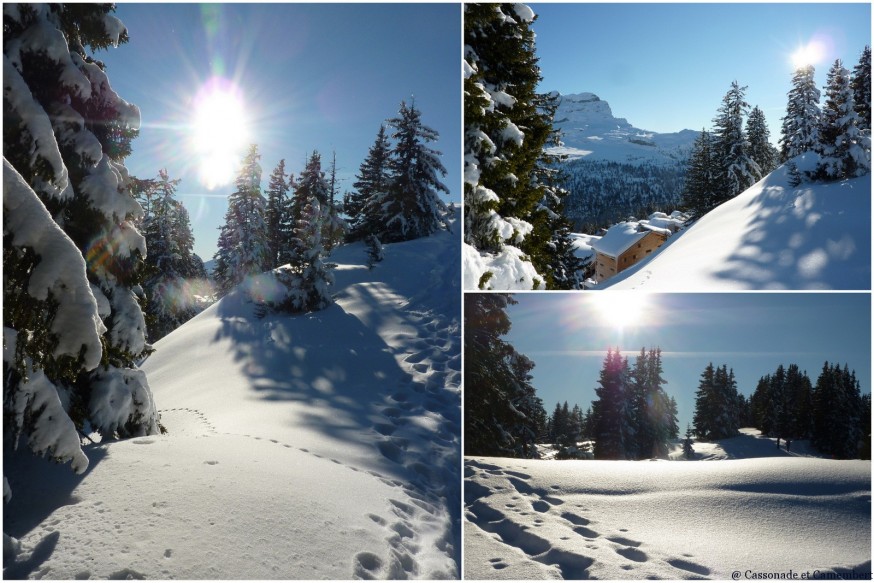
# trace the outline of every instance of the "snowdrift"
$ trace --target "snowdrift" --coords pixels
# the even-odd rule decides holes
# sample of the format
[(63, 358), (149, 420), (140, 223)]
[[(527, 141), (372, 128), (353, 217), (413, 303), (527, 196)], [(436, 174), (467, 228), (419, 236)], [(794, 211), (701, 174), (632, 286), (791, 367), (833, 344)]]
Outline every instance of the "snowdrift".
[(832, 577), (871, 579), (870, 462), (783, 457), (699, 462), (661, 461), (551, 461), (496, 458), (465, 458), (465, 577), (471, 579), (682, 579), (699, 578), (730, 579), (736, 571), (746, 580), (757, 574), (796, 572), (797, 578)]
[(24, 452), (4, 457), (4, 471), (12, 488), (12, 501), (6, 505), (4, 532), (21, 540), (21, 555), (4, 561), (5, 578), (296, 579), (405, 578), (453, 578), (459, 575), (460, 539), (460, 243), (458, 234), (442, 233), (429, 238), (385, 246), (385, 260), (369, 270), (363, 244), (338, 248), (331, 260), (337, 263), (334, 306), (302, 316), (261, 313), (238, 289), (157, 343), (155, 352), (144, 364), (167, 434), (128, 441), (87, 445), (90, 467), (83, 476)]
[[(871, 289), (871, 175), (825, 184), (803, 184), (798, 187), (790, 187), (788, 171), (785, 164), (741, 194), (710, 212), (685, 231), (669, 239), (658, 254), (602, 283), (598, 289), (641, 289), (647, 291), (720, 291), (755, 289), (789, 289), (794, 290), (839, 289), (848, 290)], [(814, 168), (817, 156), (809, 153), (795, 159), (799, 169)]]

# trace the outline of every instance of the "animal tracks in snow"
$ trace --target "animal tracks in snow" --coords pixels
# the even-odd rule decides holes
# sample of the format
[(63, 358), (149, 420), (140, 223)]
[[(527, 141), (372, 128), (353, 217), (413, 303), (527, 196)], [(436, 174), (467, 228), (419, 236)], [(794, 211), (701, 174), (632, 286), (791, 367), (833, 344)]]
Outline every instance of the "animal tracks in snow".
[(525, 473), (506, 469), (477, 459), (470, 459), (465, 461), (465, 515), (468, 520), (493, 536), (495, 540), (516, 550), (503, 555), (489, 558), (487, 568), (492, 568), (495, 578), (502, 578), (499, 572), (512, 564), (515, 553), (521, 552), (528, 559), (555, 570), (554, 575), (566, 579), (611, 578), (671, 578), (682, 579), (706, 577), (712, 573), (710, 569), (695, 562), (691, 555), (673, 556), (658, 549), (658, 544), (635, 539), (631, 529), (611, 527), (603, 514), (590, 512), (587, 504), (580, 504), (580, 495), (558, 495), (559, 487), (541, 488)]

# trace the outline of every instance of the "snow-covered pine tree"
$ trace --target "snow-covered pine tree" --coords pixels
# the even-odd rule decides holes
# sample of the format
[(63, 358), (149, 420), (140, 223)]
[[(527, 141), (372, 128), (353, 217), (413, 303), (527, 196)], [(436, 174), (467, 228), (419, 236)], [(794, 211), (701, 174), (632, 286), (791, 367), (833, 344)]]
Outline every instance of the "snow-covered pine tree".
[(715, 394), (716, 390), (715, 383), (715, 370), (712, 363), (709, 363), (702, 374), (696, 394), (695, 409), (693, 417), (693, 425), (695, 429), (695, 433), (699, 438), (706, 439), (711, 439), (715, 423), (716, 411), (714, 411), (714, 406), (716, 401)]
[(744, 119), (749, 109), (749, 105), (745, 100), (746, 86), (742, 87), (734, 80), (726, 94), (714, 120), (713, 137), (713, 148), (717, 165), (719, 171), (717, 185), (717, 205), (732, 198), (746, 189), (762, 177), (762, 170), (751, 155), (748, 143), (743, 129)]
[[(543, 197), (532, 219), (533, 229), (528, 241), (529, 248), (545, 250), (542, 254), (535, 253), (531, 255), (538, 272), (544, 275), (545, 284), (548, 289), (581, 289), (583, 283), (585, 266), (575, 253), (574, 241), (571, 237), (572, 222), (564, 215), (564, 203), (570, 192), (562, 186), (568, 179), (558, 166), (563, 157), (547, 154), (544, 148), (539, 159), (532, 172), (532, 180), (542, 188)], [(553, 130), (551, 125), (558, 103), (556, 94), (538, 94), (536, 98), (539, 111), (550, 120), (550, 134), (546, 145), (560, 145), (559, 133)]]
[(146, 241), (148, 252), (143, 270), (143, 286), (146, 299), (145, 316), (149, 340), (153, 342), (161, 338), (197, 314), (197, 307), (193, 296), (194, 282), (205, 278), (202, 263), (193, 253), (194, 240), (187, 210), (174, 196), (179, 180), (170, 180), (167, 171), (162, 169), (157, 180), (152, 182), (150, 193), (143, 196), (150, 202), (149, 209), (142, 222), (142, 231)]
[[(542, 287), (547, 276), (541, 273), (554, 250), (547, 245), (552, 236), (529, 237), (534, 229), (535, 216), (544, 198), (543, 185), (535, 181), (535, 172), (542, 158), (542, 152), (552, 133), (552, 120), (548, 112), (540, 110), (536, 88), (541, 78), (534, 46), (534, 33), (530, 26), (536, 16), (527, 6), (520, 4), (465, 4), (464, 24), (465, 222), (465, 243), (486, 260), (503, 263), (506, 270), (517, 274), (509, 284), (528, 289)], [(488, 289), (492, 271), (480, 274), (479, 287)]]
[(336, 152), (333, 152), (330, 169), (327, 181), (328, 187), (328, 199), (326, 207), (322, 210), (325, 218), (323, 237), (323, 247), (325, 255), (330, 255), (333, 249), (344, 240), (348, 227), (348, 223), (340, 217), (337, 198), (338, 190), (337, 165), (336, 160)]
[(305, 203), (291, 242), (291, 262), (277, 274), (277, 278), (287, 289), (285, 297), (276, 307), (291, 313), (316, 311), (328, 307), (332, 302), (329, 287), (333, 283), (332, 264), (325, 263), (322, 258), (325, 252), (322, 242), (323, 224), (329, 220), (327, 209), (323, 207), (314, 195)]
[(290, 189), (290, 178), (285, 171), (285, 159), (281, 159), (270, 175), (266, 192), (267, 198), (265, 217), (269, 259), (268, 266), (272, 268), (280, 265), (280, 256), (283, 249), (288, 247), (290, 243), (290, 237), (283, 227), (287, 222), (285, 215), (289, 210), (290, 204), (288, 193)]
[(813, 148), (820, 158), (812, 177), (818, 180), (837, 180), (860, 176), (870, 172), (871, 144), (870, 135), (864, 135), (858, 126), (859, 118), (854, 108), (853, 94), (849, 73), (842, 65), (841, 60), (836, 60), (828, 72), (825, 102), (822, 109), (817, 141)]
[(507, 356), (507, 363), (516, 383), (515, 389), (511, 405), (517, 414), (514, 425), (509, 426), (509, 430), (516, 440), (516, 451), (524, 458), (530, 458), (537, 457), (536, 439), (541, 430), (540, 421), (545, 415), (542, 400), (536, 395), (536, 391), (531, 382), (533, 378), (531, 372), (535, 365), (533, 361), (525, 356), (514, 351)]
[(767, 175), (777, 167), (777, 160), (779, 153), (770, 142), (770, 132), (763, 112), (757, 105), (751, 110), (747, 119), (746, 128), (746, 138), (749, 145), (749, 153), (751, 157), (758, 165), (761, 171), (762, 176)]
[(595, 438), (594, 455), (595, 459), (612, 459), (619, 460), (633, 457), (634, 424), (629, 399), (629, 367), (627, 359), (622, 357), (619, 350), (609, 349), (602, 368), (599, 380), (599, 386), (595, 390), (597, 398), (593, 403), (593, 413), (595, 420)]
[(796, 70), (792, 79), (792, 87), (789, 92), (786, 115), (783, 119), (781, 137), (779, 142), (781, 162), (785, 162), (805, 152), (813, 150), (817, 140), (820, 112), (819, 106), (820, 92), (815, 83), (813, 65), (807, 65)]
[(682, 195), (682, 208), (693, 216), (699, 218), (716, 207), (716, 196), (719, 189), (718, 182), (718, 170), (713, 149), (712, 136), (703, 128), (701, 133), (694, 143), (688, 164)]
[[(8, 165), (10, 188), (18, 192), (16, 203), (31, 199), (15, 175), (19, 176), (83, 256), (91, 295), (103, 323), (95, 329), (93, 321), (84, 329), (69, 330), (60, 346), (52, 339), (38, 337), (50, 326), (69, 326), (58, 318), (59, 289), (49, 294), (52, 282), (59, 282), (53, 247), (37, 260), (35, 236), (23, 237), (4, 222), (4, 238), (12, 238), (4, 249), (4, 260), (18, 261), (14, 274), (4, 274), (4, 298), (16, 288), (25, 292), (4, 306), (4, 326), (14, 331), (14, 346), (21, 357), (12, 361), (4, 387), (5, 404), (34, 402), (35, 394), (63, 402), (67, 415), (31, 412), (43, 420), (60, 424), (35, 426), (36, 418), (19, 418), (21, 432), (62, 433), (65, 416), (84, 432), (96, 431), (109, 438), (158, 432), (157, 414), (146, 379), (135, 363), (147, 350), (144, 319), (137, 296), (140, 292), (137, 270), (145, 254), (145, 240), (133, 225), (143, 212), (131, 193), (131, 180), (123, 163), (139, 125), (139, 110), (114, 93), (102, 64), (87, 53), (128, 41), (125, 27), (114, 15), (113, 5), (4, 4), (4, 157)], [(71, 340), (90, 339), (94, 329), (102, 336), (103, 352), (99, 368), (92, 367), (94, 355), (66, 362), (60, 371), (47, 361), (67, 355)], [(12, 329), (8, 317), (22, 300), (33, 313), (18, 321), (28, 323)], [(69, 279), (80, 316), (87, 301), (73, 280)], [(40, 390), (28, 395), (28, 383), (39, 382)], [(49, 349), (52, 356), (35, 354), (41, 349)], [(58, 252), (63, 254), (64, 243), (57, 243)]]
[(695, 452), (693, 446), (694, 441), (692, 437), (692, 430), (691, 426), (687, 424), (687, 428), (683, 442), (683, 454), (685, 459), (689, 460), (693, 460), (695, 457)]
[(270, 268), (267, 241), (267, 228), (265, 220), (266, 204), (260, 187), (261, 177), (260, 157), (257, 146), (253, 144), (244, 158), (236, 180), (236, 189), (228, 198), (228, 210), (225, 217), (225, 224), (220, 227), (220, 234), (217, 251), (215, 255), (216, 264), (214, 275), (219, 294), (225, 295), (249, 276), (260, 274)]
[(866, 45), (861, 54), (859, 62), (853, 69), (851, 84), (853, 91), (855, 111), (859, 117), (858, 127), (862, 130), (871, 130), (871, 51), (870, 46)]
[(367, 156), (360, 166), (359, 171), (353, 184), (354, 190), (346, 195), (344, 202), (344, 212), (349, 219), (350, 227), (348, 238), (353, 241), (362, 239), (381, 230), (378, 200), (387, 192), (390, 176), (388, 170), (388, 163), (391, 151), (391, 147), (385, 129), (385, 125), (381, 125), (374, 143), (370, 148)]
[(440, 198), (440, 192), (449, 193), (448, 189), (439, 179), (447, 173), (440, 159), (441, 153), (427, 146), (439, 138), (439, 133), (422, 123), (420, 111), (412, 104), (408, 105), (402, 100), (397, 117), (387, 120), (387, 125), (393, 129), (391, 136), (395, 142), (389, 161), (390, 181), (388, 191), (374, 200), (379, 208), (380, 240), (387, 242), (404, 241), (427, 236), (445, 228), (446, 205)]
[(296, 230), (300, 222), (304, 208), (314, 200), (318, 203), (320, 208), (321, 240), (322, 253), (327, 254), (329, 245), (326, 245), (328, 241), (336, 242), (344, 230), (344, 223), (337, 215), (331, 201), (331, 187), (322, 169), (321, 156), (318, 151), (313, 151), (308, 159), (304, 169), (299, 176), (295, 189), (292, 207), (292, 216)]
[[(516, 408), (516, 403), (528, 393), (527, 379), (517, 377), (519, 370), (510, 365), (519, 356), (512, 345), (501, 338), (509, 332), (511, 324), (506, 312), (507, 306), (516, 303), (509, 294), (464, 294), (465, 422), (465, 455), (496, 455), (519, 457), (526, 455), (524, 441), (528, 426), (536, 428), (538, 418), (543, 418), (540, 412), (534, 418)], [(534, 455), (530, 447), (526, 454)]]

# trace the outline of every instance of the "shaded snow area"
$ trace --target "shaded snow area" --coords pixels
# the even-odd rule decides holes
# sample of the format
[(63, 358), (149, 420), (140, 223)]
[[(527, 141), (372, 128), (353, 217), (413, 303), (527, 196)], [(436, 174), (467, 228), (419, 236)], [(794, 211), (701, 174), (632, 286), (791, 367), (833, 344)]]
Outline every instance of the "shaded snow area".
[(469, 579), (681, 579), (700, 578), (729, 579), (736, 570), (744, 580), (763, 573), (807, 572), (835, 578), (835, 573), (871, 579), (870, 462), (785, 457), (697, 462), (651, 461), (555, 461), (496, 458), (465, 458), (465, 577)]
[[(759, 458), (768, 457), (825, 457), (810, 445), (809, 440), (795, 440), (791, 442), (787, 451), (785, 440), (781, 440), (779, 447), (776, 438), (761, 435), (760, 430), (753, 428), (741, 428), (738, 436), (713, 442), (704, 442), (696, 441), (693, 445), (696, 460), (717, 460)], [(676, 440), (669, 455), (672, 460), (683, 460), (682, 438)]]
[(444, 233), (411, 242), (385, 245), (385, 260), (368, 271), (365, 246), (357, 244), (338, 249), (331, 260), (337, 263), (334, 306), (299, 317), (261, 312), (237, 290), (155, 344), (156, 351), (144, 364), (167, 434), (84, 447), (91, 464), (83, 476), (24, 452), (5, 457), (4, 470), (12, 489), (12, 501), (5, 505), (4, 531), (21, 541), (21, 554), (12, 562), (5, 560), (5, 578), (306, 579), (397, 578), (453, 578), (459, 576), (460, 542), (460, 247), (458, 234)]
[[(670, 238), (657, 254), (603, 282), (598, 288), (641, 289), (649, 291), (705, 291), (760, 289), (871, 289), (871, 175), (829, 183), (804, 183), (797, 187), (791, 187), (789, 173), (785, 164), (750, 188), (707, 214), (680, 234)], [(817, 155), (809, 153), (794, 159), (800, 170), (816, 167)]]

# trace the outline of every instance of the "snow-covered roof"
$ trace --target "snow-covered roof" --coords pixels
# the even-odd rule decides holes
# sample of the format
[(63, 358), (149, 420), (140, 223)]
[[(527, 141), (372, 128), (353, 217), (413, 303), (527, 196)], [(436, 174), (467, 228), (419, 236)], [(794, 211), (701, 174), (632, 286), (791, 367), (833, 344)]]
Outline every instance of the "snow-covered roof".
[(648, 234), (647, 230), (639, 230), (640, 223), (636, 222), (623, 222), (615, 225), (609, 228), (600, 240), (591, 242), (591, 246), (595, 251), (611, 257), (617, 257), (623, 252), (642, 239)]

